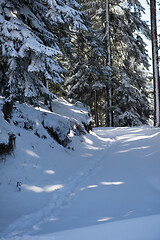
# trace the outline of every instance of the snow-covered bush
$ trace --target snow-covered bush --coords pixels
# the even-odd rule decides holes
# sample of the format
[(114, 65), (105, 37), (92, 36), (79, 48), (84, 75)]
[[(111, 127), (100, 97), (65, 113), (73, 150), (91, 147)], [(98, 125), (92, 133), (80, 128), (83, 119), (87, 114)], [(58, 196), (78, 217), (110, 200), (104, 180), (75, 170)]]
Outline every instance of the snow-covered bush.
[(57, 98), (51, 102), (53, 113), (43, 104), (39, 102), (39, 106), (35, 107), (27, 104), (21, 104), (17, 102), (14, 105), (11, 119), (10, 120), (10, 124), (4, 119), (4, 115), (1, 110), (1, 123), (0, 128), (4, 130), (1, 132), (1, 142), (8, 144), (8, 134), (12, 129), (16, 129), (17, 134), (20, 136), (21, 131), (30, 131), (31, 134), (33, 134), (39, 138), (44, 139), (52, 137), (58, 143), (65, 147), (71, 142), (71, 138), (70, 134), (71, 132), (75, 135), (85, 134), (87, 129), (89, 130), (92, 120), (89, 112), (89, 108), (88, 108), (82, 104), (78, 103), (77, 106), (69, 103), (63, 99)]
[(4, 105), (3, 99), (2, 101), (0, 98), (0, 155), (4, 154), (8, 154), (12, 152), (13, 150), (14, 149), (16, 136), (15, 137), (14, 131), (10, 125), (4, 118), (5, 117), (3, 111), (2, 113), (2, 109)]
[[(29, 100), (33, 102), (35, 98), (42, 96), (46, 99), (54, 97), (48, 90), (48, 82), (59, 83), (63, 81), (62, 77), (63, 69), (56, 58), (62, 54), (59, 46), (63, 45), (61, 40), (69, 29), (74, 29), (75, 31), (80, 28), (85, 30), (78, 5), (75, 0), (66, 0), (57, 1), (44, 0), (46, 1), (38, 0), (33, 1), (27, 0), (2, 0), (0, 3), (0, 90), (1, 94), (9, 99), (18, 100), (23, 102)], [(68, 43), (67, 37), (64, 38)]]

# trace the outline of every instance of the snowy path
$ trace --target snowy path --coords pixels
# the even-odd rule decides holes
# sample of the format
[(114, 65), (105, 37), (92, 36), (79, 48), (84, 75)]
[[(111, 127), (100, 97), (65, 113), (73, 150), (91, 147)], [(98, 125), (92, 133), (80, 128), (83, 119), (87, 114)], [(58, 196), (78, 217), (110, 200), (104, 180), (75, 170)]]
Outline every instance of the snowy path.
[[(63, 166), (63, 172), (58, 175), (58, 179), (53, 180), (59, 184), (53, 186), (58, 188), (51, 196), (47, 205), (32, 214), (28, 214), (22, 217), (11, 224), (3, 232), (4, 239), (23, 239), (41, 239), (61, 239), (65, 240), (80, 239), (99, 239), (104, 240), (107, 235), (110, 240), (117, 240), (117, 236), (121, 235), (119, 239), (126, 240), (132, 239), (141, 240), (156, 240), (160, 239), (160, 173), (160, 151), (159, 147), (160, 137), (160, 130), (152, 128), (117, 128), (111, 129), (101, 128), (96, 130), (90, 135), (84, 136), (78, 148), (79, 142), (75, 142), (75, 151), (71, 153), (64, 153), (60, 156), (64, 158), (68, 155), (67, 164), (70, 164), (70, 168)], [(101, 233), (101, 238), (97, 237)]]

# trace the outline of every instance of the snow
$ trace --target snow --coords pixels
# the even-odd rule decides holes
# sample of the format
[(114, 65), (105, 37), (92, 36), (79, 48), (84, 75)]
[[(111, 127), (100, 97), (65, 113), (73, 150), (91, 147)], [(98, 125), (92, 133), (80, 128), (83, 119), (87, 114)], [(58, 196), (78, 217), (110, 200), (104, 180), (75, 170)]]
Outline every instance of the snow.
[[(151, 216), (149, 217), (132, 219), (123, 221), (113, 222), (111, 223), (88, 227), (77, 229), (59, 232), (57, 233), (47, 235), (35, 236), (31, 238), (29, 236), (25, 236), (24, 235), (23, 240), (28, 240), (32, 239), (37, 240), (71, 240), (83, 240), (81, 239), (88, 240), (88, 239), (95, 240), (99, 239), (104, 240), (109, 239), (118, 240), (116, 239), (128, 240), (136, 240), (134, 239), (149, 240), (153, 239), (155, 240), (159, 240), (159, 229), (160, 215), (154, 215), (156, 216)], [(19, 240), (22, 238), (14, 238), (13, 239)]]
[[(88, 110), (81, 104), (73, 105), (62, 99), (57, 98), (52, 102), (53, 114), (42, 104), (38, 107), (34, 108), (28, 105), (21, 105), (17, 103), (15, 112), (14, 112), (10, 128), (16, 132), (16, 147), (14, 153), (6, 157), (6, 161), (0, 162), (0, 239), (15, 240), (59, 239), (66, 240), (95, 240), (99, 239), (103, 240), (110, 239), (115, 240), (119, 239), (126, 240), (160, 240), (160, 230), (159, 226), (160, 222), (160, 160), (159, 155), (160, 129), (145, 126), (129, 128), (95, 128), (92, 132), (75, 136), (75, 129), (71, 127), (77, 123), (81, 125), (83, 121), (88, 122)], [(41, 123), (43, 116), (46, 121), (46, 125), (56, 127), (61, 125), (61, 130), (65, 132), (65, 127), (69, 125), (70, 129), (69, 137), (72, 141), (64, 148), (51, 138)], [(24, 128), (24, 121), (28, 122), (28, 129)], [(13, 121), (18, 121), (17, 125), (13, 125)], [(32, 119), (32, 129), (30, 129), (30, 122)], [(37, 130), (40, 137), (36, 135)]]
[(7, 145), (9, 141), (9, 135), (11, 135), (14, 131), (10, 129), (9, 123), (8, 122), (4, 120), (4, 116), (2, 111), (1, 110), (3, 106), (4, 102), (3, 98), (0, 98), (0, 144), (5, 144)]

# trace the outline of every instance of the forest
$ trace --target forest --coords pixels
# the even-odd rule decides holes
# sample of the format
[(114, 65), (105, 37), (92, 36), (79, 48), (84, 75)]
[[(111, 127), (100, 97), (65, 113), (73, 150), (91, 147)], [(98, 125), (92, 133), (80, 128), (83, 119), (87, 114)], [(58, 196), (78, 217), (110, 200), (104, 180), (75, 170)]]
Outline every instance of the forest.
[[(160, 234), (160, 127), (160, 26), (160, 0), (149, 0), (10, 0), (0, 0), (0, 240), (160, 240)], [(149, 43), (153, 47), (150, 53)]]
[[(72, 103), (79, 101), (90, 107), (91, 113), (93, 117), (93, 126), (136, 126), (144, 124), (148, 124), (148, 120), (153, 117), (154, 113), (153, 100), (155, 89), (153, 89), (153, 78), (149, 68), (149, 58), (145, 39), (151, 39), (151, 31), (148, 22), (142, 20), (142, 14), (146, 11), (138, 0), (94, 0), (58, 0), (54, 1), (44, 0), (37, 0), (33, 1), (27, 0), (0, 1), (0, 25), (1, 29), (0, 40), (0, 93), (4, 97), (6, 102), (14, 103), (16, 101), (37, 104), (40, 99), (46, 104), (50, 105), (50, 101), (57, 96), (63, 97)], [(151, 1), (151, 6), (156, 1)]]

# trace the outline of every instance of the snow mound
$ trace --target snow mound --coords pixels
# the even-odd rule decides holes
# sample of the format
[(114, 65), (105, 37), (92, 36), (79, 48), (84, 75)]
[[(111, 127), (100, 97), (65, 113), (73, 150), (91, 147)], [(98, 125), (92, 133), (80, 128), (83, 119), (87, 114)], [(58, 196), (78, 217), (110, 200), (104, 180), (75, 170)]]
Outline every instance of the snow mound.
[(4, 117), (2, 111), (0, 111), (0, 144), (8, 144), (9, 137), (10, 131), (9, 123), (4, 120)]
[[(6, 156), (6, 161), (0, 162), (0, 240), (30, 240), (47, 239), (78, 240), (116, 239), (131, 240), (160, 240), (160, 209), (159, 205), (160, 199), (160, 179), (159, 175), (160, 163), (159, 152), (160, 132), (159, 128), (151, 128), (146, 126), (133, 128), (96, 128), (87, 135), (84, 124), (89, 124), (91, 119), (87, 108), (79, 103), (73, 105), (62, 99), (57, 98), (52, 103), (52, 113), (46, 105), (40, 103), (37, 107), (16, 103), (14, 106), (10, 123), (6, 122), (10, 130), (14, 130), (16, 137), (16, 146), (13, 154)], [(68, 142), (65, 148), (56, 142), (65, 140), (66, 136)], [(58, 134), (59, 139), (55, 141), (55, 134)]]
[[(0, 123), (1, 121), (0, 130), (1, 137), (0, 139), (0, 143), (4, 144), (8, 144), (9, 137), (13, 131), (13, 128), (16, 128), (18, 132), (17, 132), (20, 136), (20, 129), (23, 129), (33, 131), (36, 136), (43, 139), (46, 139), (48, 134), (49, 135), (60, 144), (66, 147), (71, 141), (70, 136), (71, 130), (74, 135), (79, 135), (86, 132), (85, 127), (90, 125), (91, 119), (88, 108), (82, 105), (78, 105), (78, 106), (70, 104), (62, 98), (58, 98), (55, 100), (53, 100), (52, 104), (53, 112), (50, 111), (47, 106), (41, 103), (36, 107), (31, 106), (27, 104), (22, 104), (18, 103), (18, 102), (14, 104), (12, 114), (11, 121), (10, 125), (4, 118), (2, 111), (0, 111)], [(1, 106), (3, 106), (3, 101), (1, 101)]]
[(0, 155), (6, 153), (8, 153), (13, 150), (13, 145), (12, 141), (16, 140), (15, 139), (14, 130), (11, 128), (9, 123), (4, 119), (4, 115), (2, 109), (2, 108), (4, 104), (4, 103), (3, 99), (0, 99)]
[[(38, 236), (26, 236), (28, 235), (23, 236), (23, 239), (24, 240), (76, 240), (98, 240), (96, 239), (104, 240), (108, 239), (115, 240), (119, 240), (117, 239), (124, 240), (158, 240), (159, 238), (159, 229), (160, 215), (152, 215), (154, 216), (150, 216), (132, 219), (127, 220), (123, 221), (112, 222), (107, 224), (103, 224), (95, 226), (86, 227), (77, 229), (68, 230), (51, 234), (49, 234)], [(20, 237), (12, 237), (8, 239), (11, 240), (21, 240), (22, 238)], [(154, 226), (153, 228), (150, 226)], [(6, 240), (4, 239), (2, 238), (2, 240)]]

